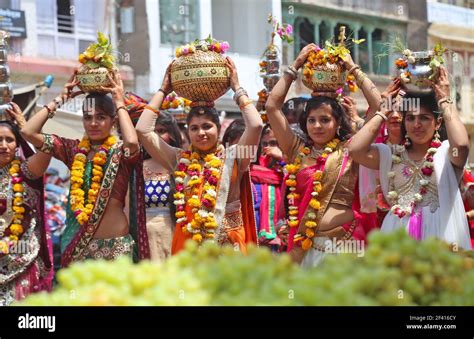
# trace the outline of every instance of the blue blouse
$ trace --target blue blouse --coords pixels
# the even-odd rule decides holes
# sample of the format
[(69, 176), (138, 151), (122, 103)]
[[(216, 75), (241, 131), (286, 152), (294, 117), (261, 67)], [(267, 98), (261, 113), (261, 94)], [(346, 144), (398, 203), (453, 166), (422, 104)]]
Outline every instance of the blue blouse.
[(159, 207), (168, 207), (168, 199), (170, 192), (170, 184), (169, 180), (146, 180), (145, 183), (145, 204), (146, 208)]

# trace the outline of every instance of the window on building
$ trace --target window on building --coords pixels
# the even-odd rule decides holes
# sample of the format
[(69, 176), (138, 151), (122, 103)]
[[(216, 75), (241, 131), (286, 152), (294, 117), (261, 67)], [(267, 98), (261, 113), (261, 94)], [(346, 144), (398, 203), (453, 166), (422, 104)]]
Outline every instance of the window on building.
[(199, 15), (198, 0), (160, 0), (159, 3), (160, 21), (161, 41), (162, 44), (170, 44), (175, 46), (187, 43), (194, 40), (199, 37)]
[(57, 0), (57, 12), (58, 28), (58, 32), (63, 33), (74, 33), (74, 19), (71, 13), (72, 5), (70, 0)]
[(368, 48), (367, 31), (362, 28), (359, 31), (359, 39), (365, 39), (365, 42), (359, 45), (359, 58), (358, 63), (361, 67), (363, 71), (368, 72), (369, 70), (369, 57)]
[(0, 8), (11, 8), (11, 1), (9, 0), (0, 0)]
[(37, 32), (38, 55), (50, 57), (54, 57), (72, 59), (77, 59), (77, 55), (85, 49), (89, 43), (95, 40), (97, 31), (104, 31), (104, 26), (107, 20), (103, 20), (106, 13), (106, 1), (86, 0), (75, 1), (73, 0), (36, 0)]
[[(230, 51), (248, 55), (260, 56), (270, 41), (272, 28), (266, 21), (269, 13), (271, 13), (271, 1), (239, 0), (212, 0), (212, 26), (213, 34), (216, 39), (228, 41), (230, 45)], [(208, 32), (200, 32), (205, 36)]]
[(323, 47), (326, 40), (331, 40), (333, 33), (331, 32), (330, 25), (325, 21), (324, 21), (320, 24), (319, 29), (319, 34), (320, 38), (319, 45)]
[(314, 25), (306, 18), (302, 18), (302, 19), (298, 25), (299, 25), (299, 46), (294, 46), (298, 48), (297, 54), (298, 52), (308, 44), (315, 42)]

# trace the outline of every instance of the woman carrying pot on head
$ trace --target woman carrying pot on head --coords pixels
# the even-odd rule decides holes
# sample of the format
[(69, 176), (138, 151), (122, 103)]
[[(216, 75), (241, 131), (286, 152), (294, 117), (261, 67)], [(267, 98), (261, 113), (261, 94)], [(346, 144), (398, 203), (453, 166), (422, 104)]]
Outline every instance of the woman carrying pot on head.
[(51, 289), (53, 275), (52, 248), (51, 239), (44, 221), (44, 202), (43, 175), (49, 164), (51, 156), (43, 153), (34, 153), (27, 143), (20, 135), (19, 128), (24, 125), (25, 121), (20, 108), (13, 102), (11, 108), (6, 110), (7, 120), (0, 121), (0, 262), (0, 306), (10, 305), (14, 300), (21, 300), (31, 293)]
[[(103, 259), (112, 260), (123, 255), (132, 257), (134, 250), (134, 244), (138, 245), (138, 254), (141, 259), (150, 257), (144, 219), (140, 206), (143, 202), (143, 196), (131, 197), (138, 202), (136, 209), (130, 212), (138, 213), (134, 220), (136, 224), (130, 225), (124, 212), (124, 206), (130, 180), (135, 166), (139, 160), (139, 147), (137, 135), (124, 104), (124, 95), (123, 84), (119, 74), (108, 75), (111, 87), (102, 87), (102, 94), (96, 93), (88, 94), (83, 103), (83, 125), (86, 133), (81, 141), (41, 133), (42, 128), (48, 119), (53, 117), (57, 107), (83, 92), (73, 92), (74, 87), (79, 84), (74, 74), (65, 86), (61, 95), (48, 104), (29, 120), (22, 130), (24, 137), (42, 152), (51, 155), (64, 163), (71, 171), (71, 186), (68, 201), (66, 227), (61, 240), (62, 260), (63, 267), (75, 261), (87, 259)], [(123, 140), (119, 140), (113, 133), (114, 125), (118, 122)], [(137, 185), (143, 185), (143, 181), (135, 180)]]
[(172, 91), (170, 74), (171, 64), (167, 69), (161, 88), (155, 95), (143, 113), (137, 125), (138, 135), (147, 152), (165, 168), (172, 173), (175, 185), (174, 203), (176, 207), (176, 226), (173, 239), (172, 250), (173, 255), (182, 249), (186, 240), (191, 239), (199, 243), (208, 240), (213, 240), (220, 244), (230, 244), (238, 247), (242, 252), (246, 252), (246, 242), (256, 242), (255, 226), (248, 177), (243, 175), (248, 169), (251, 157), (238, 157), (239, 153), (246, 153), (236, 151), (236, 147), (249, 148), (258, 146), (262, 123), (254, 104), (249, 100), (246, 92), (240, 86), (236, 69), (232, 60), (227, 57), (227, 66), (230, 72), (230, 87), (236, 92), (235, 99), (240, 108), (246, 124), (245, 130), (237, 145), (232, 146), (226, 150), (218, 141), (220, 129), (219, 115), (213, 107), (197, 106), (192, 108), (187, 117), (188, 134), (192, 145), (188, 151), (170, 146), (152, 130), (159, 113), (158, 109), (165, 96)]
[[(402, 134), (405, 141), (403, 145), (372, 144), (382, 123), (388, 119), (389, 112), (378, 112), (353, 139), (348, 149), (354, 160), (366, 167), (379, 170), (382, 189), (385, 197), (391, 207), (382, 224), (382, 232), (390, 232), (402, 227), (415, 239), (421, 240), (433, 236), (463, 248), (471, 248), (468, 228), (458, 183), (469, 152), (469, 142), (467, 132), (450, 97), (450, 86), (446, 69), (442, 66), (439, 70), (439, 78), (432, 86), (435, 93), (423, 96), (407, 95), (404, 99), (409, 103), (403, 113)], [(438, 131), (444, 121), (449, 140), (441, 141)]]
[[(311, 52), (318, 50), (316, 44), (308, 44), (301, 52), (273, 89), (266, 105), (267, 114), (274, 133), (283, 152), (288, 158), (287, 170), (289, 175), (285, 182), (288, 188), (286, 197), (288, 204), (288, 225), (290, 229), (288, 244), (288, 250), (295, 261), (305, 266), (315, 266), (325, 257), (329, 244), (335, 240), (364, 239), (364, 232), (360, 221), (363, 217), (359, 213), (358, 199), (354, 200), (356, 189), (357, 167), (344, 151), (352, 132), (347, 114), (336, 99), (326, 96), (314, 96), (307, 102), (305, 110), (300, 119), (300, 127), (307, 136), (307, 145), (293, 133), (282, 111), (284, 100), (292, 83), (297, 78), (297, 72), (303, 65)], [(369, 104), (369, 116), (375, 111), (380, 102), (380, 95), (373, 84), (352, 60), (348, 55), (343, 66), (354, 74)]]

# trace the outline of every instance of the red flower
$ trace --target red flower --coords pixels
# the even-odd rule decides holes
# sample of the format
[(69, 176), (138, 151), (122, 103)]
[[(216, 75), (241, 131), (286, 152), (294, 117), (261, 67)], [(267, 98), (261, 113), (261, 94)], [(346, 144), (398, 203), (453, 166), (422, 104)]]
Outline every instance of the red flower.
[(212, 174), (212, 173), (209, 169), (205, 168), (207, 169), (204, 169), (203, 174), (205, 178), (209, 178)]
[(180, 171), (184, 171), (188, 168), (187, 167), (184, 163), (179, 163), (177, 168), (179, 172)]
[(184, 191), (184, 185), (182, 184), (176, 184), (176, 189), (179, 193), (180, 192)]
[(205, 208), (210, 208), (212, 207), (210, 201), (206, 199), (202, 199), (202, 201), (201, 201), (203, 206), (207, 207)]
[(211, 186), (212, 185), (216, 186), (218, 183), (217, 178), (213, 176), (212, 176), (208, 178), (208, 182)]
[(22, 177), (13, 177), (12, 180), (13, 184), (17, 184), (22, 182), (23, 181)]
[(441, 142), (437, 141), (432, 141), (430, 145), (430, 147), (435, 148), (439, 148), (441, 146)]
[(197, 171), (188, 171), (189, 176), (199, 176), (200, 173)]
[(425, 187), (421, 187), (423, 188), (420, 188), (420, 194), (424, 195), (425, 194), (427, 193), (427, 189)]
[(422, 173), (427, 176), (431, 176), (432, 172), (433, 174), (433, 169), (431, 168), (425, 167), (421, 169)]

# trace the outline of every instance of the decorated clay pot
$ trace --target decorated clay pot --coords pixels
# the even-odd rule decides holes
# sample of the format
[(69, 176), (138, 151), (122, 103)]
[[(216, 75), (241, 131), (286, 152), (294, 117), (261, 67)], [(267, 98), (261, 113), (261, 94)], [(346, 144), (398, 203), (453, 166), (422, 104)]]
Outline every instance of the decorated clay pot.
[(108, 68), (102, 67), (91, 69), (83, 65), (76, 75), (77, 80), (81, 83), (78, 86), (83, 92), (88, 93), (102, 93), (106, 92), (100, 87), (110, 87), (111, 83), (107, 76), (110, 72)]
[(319, 65), (314, 68), (314, 73), (311, 79), (311, 81), (302, 74), (302, 78), (303, 84), (314, 92), (334, 92), (340, 88), (344, 87), (346, 80), (346, 72), (343, 66), (339, 64), (326, 63)]
[(413, 52), (412, 54), (416, 61), (412, 64), (408, 63), (408, 67), (401, 71), (406, 71), (410, 72), (410, 83), (401, 82), (405, 90), (411, 93), (428, 93), (432, 91), (430, 84), (429, 77), (433, 74), (433, 70), (429, 65), (431, 61), (433, 55), (433, 51), (425, 51), (421, 52)]
[(211, 51), (204, 51), (197, 49), (195, 53), (181, 56), (175, 60), (171, 68), (171, 79), (173, 90), (180, 96), (188, 99), (194, 102), (213, 102), (227, 92), (230, 86), (230, 79), (229, 72), (226, 66), (226, 59), (222, 54)]

